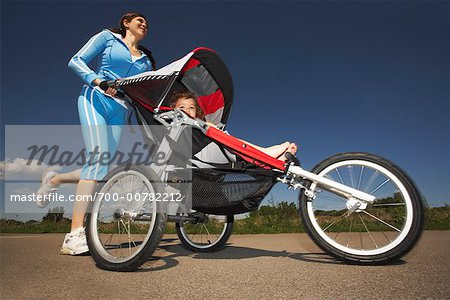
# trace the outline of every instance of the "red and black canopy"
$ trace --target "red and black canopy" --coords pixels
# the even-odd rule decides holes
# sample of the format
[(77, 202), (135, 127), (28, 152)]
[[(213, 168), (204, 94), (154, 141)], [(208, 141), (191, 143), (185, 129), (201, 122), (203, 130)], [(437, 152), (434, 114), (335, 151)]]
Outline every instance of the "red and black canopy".
[(221, 125), (226, 125), (232, 104), (234, 93), (232, 79), (228, 69), (215, 51), (207, 48), (196, 48), (182, 58), (158, 70), (143, 73), (135, 76), (122, 79), (117, 82), (118, 86), (126, 92), (126, 94), (152, 112), (157, 108), (162, 109), (166, 107), (173, 91), (188, 89), (198, 96), (197, 101), (204, 112), (206, 121)]

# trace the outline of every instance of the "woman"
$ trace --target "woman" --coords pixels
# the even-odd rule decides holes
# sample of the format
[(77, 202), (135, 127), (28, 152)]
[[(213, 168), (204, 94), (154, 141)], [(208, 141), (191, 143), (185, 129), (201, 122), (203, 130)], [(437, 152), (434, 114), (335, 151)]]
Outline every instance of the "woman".
[[(179, 109), (183, 111), (192, 118), (203, 118), (203, 112), (197, 102), (195, 94), (187, 90), (183, 91), (178, 91), (174, 92), (170, 101), (170, 107)], [(240, 140), (263, 152), (279, 160), (286, 161), (285, 153), (288, 152), (294, 155), (297, 151), (297, 147), (295, 143), (286, 142), (268, 147), (261, 147), (250, 143), (246, 141)], [(198, 131), (192, 131), (192, 141), (193, 145), (192, 154), (198, 157), (201, 151), (206, 148), (209, 144), (213, 142), (212, 140), (208, 138)], [(218, 158), (215, 156), (221, 156), (223, 155), (221, 151), (217, 152), (211, 149), (209, 150), (207, 161), (211, 161)], [(204, 153), (202, 158), (205, 158)], [(207, 124), (214, 125), (209, 123)]]
[[(60, 184), (77, 182), (76, 195), (77, 200), (85, 199), (85, 201), (75, 201), (74, 210), (72, 215), (71, 232), (67, 234), (61, 249), (61, 254), (77, 255), (88, 251), (83, 223), (88, 204), (87, 200), (93, 193), (98, 181), (103, 179), (108, 171), (108, 166), (98, 163), (98, 157), (104, 152), (109, 152), (110, 157), (114, 156), (121, 136), (122, 127), (125, 123), (127, 112), (127, 108), (123, 100), (116, 98), (117, 90), (111, 86), (104, 91), (100, 87), (102, 82), (135, 75), (155, 68), (155, 62), (150, 51), (139, 45), (146, 35), (148, 30), (147, 18), (139, 13), (128, 13), (120, 18), (120, 29), (106, 29), (92, 37), (69, 61), (69, 67), (78, 74), (85, 83), (78, 99), (78, 108), (88, 159), (83, 168), (69, 173), (59, 174), (51, 171), (43, 174), (41, 187), (37, 193), (43, 196), (55, 191)], [(99, 70), (95, 72), (89, 68), (88, 63), (99, 56)], [(48, 202), (42, 201), (36, 204), (42, 207), (46, 206)]]

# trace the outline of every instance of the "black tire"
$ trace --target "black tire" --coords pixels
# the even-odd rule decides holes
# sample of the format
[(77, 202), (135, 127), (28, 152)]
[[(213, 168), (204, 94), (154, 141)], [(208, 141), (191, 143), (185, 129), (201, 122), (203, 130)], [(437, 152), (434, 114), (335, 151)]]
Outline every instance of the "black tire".
[(194, 224), (191, 222), (176, 222), (176, 230), (182, 246), (186, 249), (195, 252), (215, 252), (223, 249), (232, 233), (234, 221), (234, 215), (226, 216), (219, 216), (207, 215), (207, 219), (205, 221)]
[(402, 170), (387, 160), (371, 154), (363, 153), (342, 153), (324, 160), (314, 167), (312, 173), (322, 175), (358, 189), (372, 194), (377, 197), (374, 203), (366, 207), (360, 206), (352, 213), (348, 215), (354, 203), (332, 192), (316, 186), (316, 183), (306, 182), (305, 187), (319, 190), (315, 199), (309, 199), (302, 190), (300, 194), (300, 212), (305, 229), (319, 247), (338, 259), (351, 263), (362, 264), (386, 264), (397, 260), (409, 252), (417, 242), (422, 232), (424, 219), (423, 204), (418, 191), (414, 184)]
[[(151, 201), (151, 197), (164, 191), (161, 181), (155, 172), (149, 168), (132, 165), (133, 166), (120, 166), (111, 171), (107, 176), (98, 186), (95, 193), (97, 197), (91, 204), (86, 217), (87, 227), (86, 234), (89, 250), (98, 267), (102, 269), (114, 271), (134, 271), (149, 259), (159, 244), (166, 225), (166, 214), (164, 214), (159, 202)], [(148, 218), (144, 221), (131, 217), (135, 213), (145, 212)]]

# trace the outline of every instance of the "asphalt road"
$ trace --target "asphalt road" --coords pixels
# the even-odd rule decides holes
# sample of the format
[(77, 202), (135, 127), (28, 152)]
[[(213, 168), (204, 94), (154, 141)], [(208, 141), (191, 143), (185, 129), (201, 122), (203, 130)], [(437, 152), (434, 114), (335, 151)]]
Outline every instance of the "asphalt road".
[(395, 299), (450, 299), (450, 231), (425, 232), (417, 247), (398, 264), (386, 266), (356, 266), (339, 263), (319, 250), (306, 234), (250, 235), (232, 235), (228, 248), (212, 254), (195, 254), (183, 249), (173, 236), (166, 236), (156, 253), (160, 259), (146, 263), (139, 272), (128, 273), (108, 272), (97, 268), (90, 256), (76, 257), (57, 255), (63, 238), (63, 234), (40, 234), (0, 235), (1, 263), (1, 299), (46, 299), (50, 298), (73, 299), (105, 298), (200, 299), (212, 298), (233, 299)]

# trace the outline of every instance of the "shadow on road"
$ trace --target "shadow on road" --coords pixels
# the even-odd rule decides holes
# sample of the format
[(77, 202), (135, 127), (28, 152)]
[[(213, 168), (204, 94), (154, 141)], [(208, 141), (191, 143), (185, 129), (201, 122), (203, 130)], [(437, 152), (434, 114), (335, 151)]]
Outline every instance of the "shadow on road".
[(149, 258), (149, 262), (142, 266), (138, 271), (139, 272), (158, 271), (175, 267), (180, 262), (175, 258), (182, 257), (191, 257), (194, 259), (245, 259), (261, 257), (285, 257), (306, 262), (328, 264), (345, 264), (324, 253), (294, 253), (285, 251), (274, 251), (243, 247), (228, 245), (221, 251), (209, 253), (197, 253), (184, 249), (180, 244), (172, 244), (178, 239), (163, 239), (159, 248), (171, 254), (166, 256), (156, 257)]

